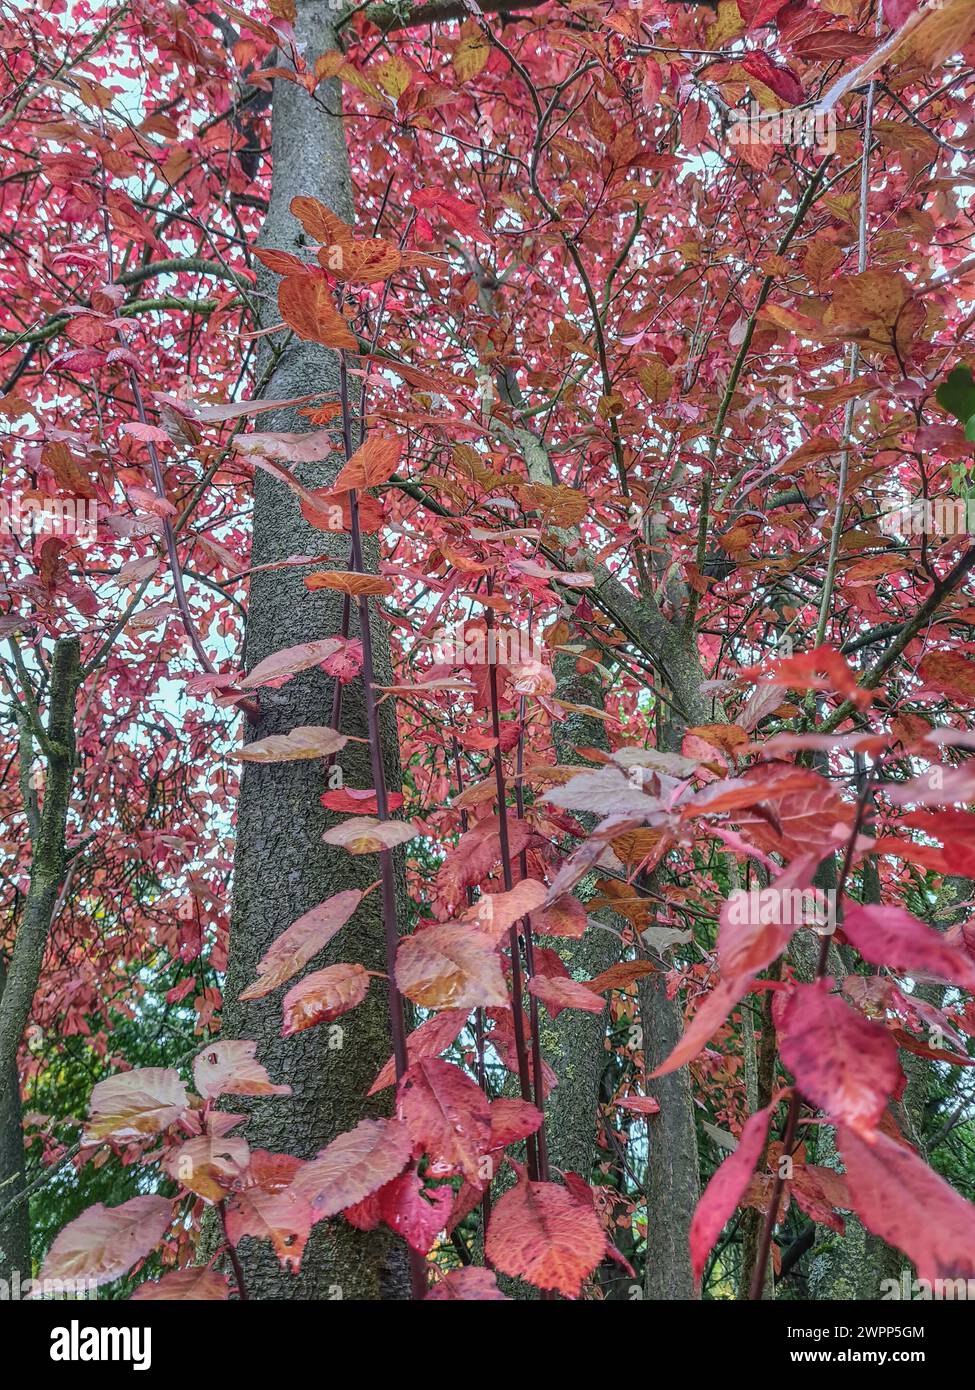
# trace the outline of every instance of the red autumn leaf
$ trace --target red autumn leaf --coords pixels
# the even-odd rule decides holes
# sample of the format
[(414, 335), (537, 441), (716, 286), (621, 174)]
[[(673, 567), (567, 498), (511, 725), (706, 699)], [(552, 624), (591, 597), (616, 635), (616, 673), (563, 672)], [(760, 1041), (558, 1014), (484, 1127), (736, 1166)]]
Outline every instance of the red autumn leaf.
[(501, 1097), (490, 1103), (490, 1150), (502, 1149), (527, 1137), (537, 1131), (543, 1122), (542, 1112), (535, 1106), (521, 1099)]
[(297, 1271), (313, 1221), (317, 1219), (308, 1200), (294, 1186), (296, 1178), (308, 1166), (294, 1156), (257, 1149), (252, 1152), (250, 1167), (225, 1209), (229, 1240), (237, 1247), (244, 1236), (270, 1240), (283, 1268)]
[(699, 1053), (745, 995), (748, 987), (747, 981), (722, 981), (704, 998), (697, 1009), (691, 1022), (667, 1058), (653, 1071), (649, 1073), (650, 1077), (657, 1077), (669, 1074), (692, 1060)]
[(506, 1274), (523, 1279), (541, 1289), (552, 1289), (569, 1298), (579, 1297), (584, 1282), (597, 1266), (605, 1251), (606, 1237), (595, 1211), (586, 1208), (565, 1188), (550, 1182), (530, 1182), (522, 1173), (516, 1185), (502, 1196), (492, 1211), (485, 1244), (485, 1255), (495, 1268)]
[(655, 967), (650, 961), (623, 961), (611, 966), (596, 977), (584, 982), (587, 988), (595, 994), (609, 990), (621, 990), (627, 988), (638, 980), (654, 973)]
[(382, 1219), (391, 1229), (403, 1237), (413, 1250), (422, 1255), (428, 1255), (438, 1236), (445, 1228), (448, 1222), (454, 1194), (451, 1186), (425, 1187), (417, 1172), (416, 1165), (412, 1163), (402, 1174), (383, 1187), (378, 1194), (378, 1209)]
[(651, 1115), (660, 1113), (660, 1105), (653, 1097), (634, 1095), (618, 1098), (613, 1104), (618, 1108), (626, 1109), (638, 1114)]
[(342, 315), (336, 309), (332, 293), (326, 280), (319, 275), (288, 275), (278, 284), (278, 307), (282, 318), (300, 338), (321, 343), (328, 347), (355, 350), (357, 343)]
[(804, 1096), (835, 1121), (869, 1137), (873, 1134), (901, 1077), (896, 1046), (885, 1028), (853, 1011), (840, 996), (829, 993), (827, 982), (795, 986), (775, 1013), (782, 1058)]
[(578, 899), (570, 895), (566, 895), (531, 913), (530, 919), (533, 932), (540, 935), (560, 935), (570, 938), (579, 938), (585, 933), (588, 919), (584, 904)]
[[(377, 815), (377, 800), (375, 791), (343, 787), (321, 795), (321, 803), (326, 809), (342, 814), (354, 814)], [(389, 811), (394, 812), (402, 808), (404, 799), (401, 793), (387, 792), (387, 803)]]
[(370, 1196), (402, 1171), (412, 1154), (412, 1142), (405, 1126), (395, 1119), (365, 1119), (349, 1132), (341, 1134), (312, 1160), (303, 1165), (294, 1178), (293, 1191), (311, 1205), (314, 1222), (332, 1216)]
[(546, 895), (546, 887), (535, 879), (523, 879), (508, 892), (486, 893), (461, 914), (461, 920), (468, 922), (478, 931), (491, 936), (496, 942), (500, 942), (514, 924), (540, 906)]
[(873, 964), (885, 966), (900, 975), (908, 975), (918, 979), (932, 979), (960, 986), (975, 993), (975, 964), (965, 952), (946, 943), (943, 934), (921, 922), (904, 909), (894, 905), (849, 905), (844, 913), (843, 932), (864, 959)]
[(306, 588), (312, 591), (327, 589), (358, 597), (383, 597), (392, 593), (393, 587), (390, 581), (377, 575), (355, 572), (331, 571), (317, 571), (307, 576), (304, 582)]
[(414, 189), (411, 198), (413, 206), (425, 212), (436, 213), (453, 228), (476, 240), (490, 241), (490, 239), (478, 225), (476, 219), (476, 211), (473, 205), (444, 190), (436, 188)]
[(541, 1001), (552, 1018), (556, 1018), (563, 1009), (570, 1008), (593, 1013), (602, 1013), (606, 1006), (605, 1001), (600, 995), (594, 993), (585, 985), (570, 979), (556, 979), (536, 974), (529, 983), (529, 992)]
[(370, 435), (363, 445), (355, 452), (339, 473), (332, 486), (335, 491), (342, 492), (354, 489), (361, 490), (386, 482), (398, 467), (402, 446), (399, 438)]
[(451, 1271), (429, 1290), (426, 1295), (427, 1301), (508, 1301), (498, 1287), (494, 1274), (488, 1269), (472, 1266), (467, 1266)]
[(776, 1098), (768, 1106), (752, 1114), (746, 1122), (736, 1148), (714, 1173), (696, 1207), (690, 1230), (690, 1251), (695, 1282), (699, 1285), (709, 1255), (719, 1235), (745, 1193), (763, 1149), (771, 1116), (778, 1102)]
[(271, 248), (253, 247), (253, 253), (265, 266), (276, 274), (283, 276), (299, 276), (307, 273), (310, 267), (298, 257), (290, 253)]
[(818, 853), (799, 856), (765, 888), (752, 892), (737, 890), (722, 904), (718, 938), (718, 953), (724, 981), (751, 979), (773, 962), (787, 947), (795, 931), (806, 919), (807, 907), (812, 905), (812, 881), (819, 859)]
[(920, 1279), (975, 1278), (975, 1205), (965, 1200), (909, 1147), (880, 1131), (867, 1140), (845, 1126), (838, 1131), (838, 1146), (846, 1167), (847, 1184), (854, 1210), (870, 1231), (904, 1252), (915, 1266)]
[(227, 1301), (230, 1295), (230, 1287), (227, 1277), (218, 1271), (202, 1265), (168, 1272), (157, 1281), (149, 1281), (140, 1285), (131, 1296), (131, 1301)]
[(481, 1185), (487, 1175), (483, 1169), (483, 1160), (491, 1147), (491, 1114), (488, 1100), (483, 1091), (457, 1066), (435, 1058), (421, 1058), (406, 1071), (400, 1081), (398, 1093), (398, 1113), (415, 1144), (421, 1145), (440, 1172), (461, 1172), (470, 1183)]
[(501, 969), (500, 960), (492, 938), (464, 926), (444, 924), (427, 928), (400, 942), (396, 960), (396, 983), (403, 994), (421, 1007), (451, 1009), (499, 1006), (507, 1006), (509, 999)]
[(264, 686), (280, 687), (296, 673), (321, 664), (341, 648), (342, 638), (327, 638), (317, 641), (305, 643), (275, 653), (259, 662), (240, 682), (241, 688), (248, 689)]
[(285, 996), (282, 1005), (283, 1022), (281, 1036), (289, 1036), (323, 1022), (330, 1022), (356, 1007), (365, 998), (369, 984), (369, 974), (359, 963), (332, 965), (310, 975), (291, 988)]
[(800, 105), (804, 99), (803, 88), (796, 75), (787, 66), (776, 64), (762, 51), (751, 51), (742, 62), (743, 68), (791, 106)]
[[(459, 897), (464, 888), (478, 882), (501, 860), (501, 849), (498, 816), (487, 816), (461, 836), (456, 846), (448, 854), (438, 874), (438, 886), (445, 895), (452, 898)], [(509, 854), (514, 857), (534, 843), (536, 838), (529, 824), (525, 820), (508, 818)]]
[[(407, 1039), (408, 1062), (412, 1066), (422, 1058), (435, 1056), (442, 1052), (454, 1042), (463, 1028), (469, 1016), (469, 1009), (457, 1009), (444, 1011), (429, 1018), (410, 1034)], [(396, 1081), (395, 1060), (391, 1057), (381, 1070), (367, 1094), (372, 1095)]]

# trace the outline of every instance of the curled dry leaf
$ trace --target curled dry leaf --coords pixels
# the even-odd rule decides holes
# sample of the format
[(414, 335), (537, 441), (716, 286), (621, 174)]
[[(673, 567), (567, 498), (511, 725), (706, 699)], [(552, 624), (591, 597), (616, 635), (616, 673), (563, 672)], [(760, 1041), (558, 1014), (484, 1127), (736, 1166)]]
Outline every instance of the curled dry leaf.
[(381, 821), (372, 817), (352, 817), (325, 832), (321, 838), (324, 843), (344, 848), (354, 855), (373, 853), (392, 849), (416, 837), (419, 832), (408, 822), (387, 820)]
[(251, 742), (232, 755), (240, 760), (250, 762), (271, 762), (292, 761), (329, 756), (344, 747), (348, 741), (347, 737), (326, 726), (298, 726), (286, 735), (273, 735)]

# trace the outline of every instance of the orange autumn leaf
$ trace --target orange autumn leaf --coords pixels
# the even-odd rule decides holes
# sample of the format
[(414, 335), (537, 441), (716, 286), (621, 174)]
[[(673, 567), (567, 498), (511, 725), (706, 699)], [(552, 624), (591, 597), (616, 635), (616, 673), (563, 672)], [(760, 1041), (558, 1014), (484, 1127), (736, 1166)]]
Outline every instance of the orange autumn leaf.
[(331, 486), (333, 491), (342, 492), (352, 489), (366, 489), (386, 482), (398, 467), (402, 446), (398, 438), (373, 434), (369, 436), (342, 469)]
[(329, 589), (353, 596), (386, 596), (394, 591), (391, 582), (376, 575), (345, 571), (316, 571), (305, 578), (305, 586), (310, 590)]
[(326, 281), (318, 276), (288, 275), (278, 284), (278, 306), (283, 320), (300, 338), (321, 343), (332, 348), (354, 350), (358, 343), (349, 329), (346, 321), (336, 309), (331, 291)]

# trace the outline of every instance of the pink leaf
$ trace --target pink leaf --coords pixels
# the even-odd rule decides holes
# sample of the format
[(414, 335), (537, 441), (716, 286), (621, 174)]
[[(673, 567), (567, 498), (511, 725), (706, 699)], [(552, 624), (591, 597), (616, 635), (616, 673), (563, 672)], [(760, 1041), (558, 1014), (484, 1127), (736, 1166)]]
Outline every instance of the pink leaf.
[(853, 1011), (840, 996), (829, 993), (827, 981), (795, 986), (775, 1014), (782, 1060), (795, 1077), (797, 1085), (807, 1099), (824, 1110), (830, 1118), (868, 1136), (874, 1132), (901, 1077), (896, 1045), (885, 1028)]
[(904, 909), (896, 906), (857, 905), (846, 908), (843, 924), (843, 932), (863, 958), (873, 964), (886, 966), (898, 974), (924, 980), (936, 980), (958, 985), (975, 993), (975, 966), (965, 953), (947, 944), (942, 934), (914, 917)]
[(766, 1107), (750, 1116), (745, 1124), (737, 1147), (722, 1163), (711, 1178), (697, 1205), (690, 1228), (690, 1250), (695, 1281), (699, 1285), (707, 1259), (714, 1244), (748, 1187), (755, 1167), (762, 1153), (771, 1116), (778, 1102), (777, 1097)]
[(95, 1287), (110, 1282), (128, 1272), (136, 1262), (148, 1255), (160, 1242), (172, 1218), (172, 1201), (160, 1196), (139, 1196), (110, 1209), (99, 1203), (86, 1210), (61, 1231), (50, 1247), (40, 1274), (41, 1281), (49, 1279), (87, 1281)]
[(903, 1251), (915, 1265), (920, 1279), (975, 1278), (975, 1207), (932, 1171), (912, 1149), (879, 1131), (868, 1141), (845, 1126), (838, 1131), (838, 1144), (846, 1166), (847, 1183), (854, 1209), (871, 1232)]

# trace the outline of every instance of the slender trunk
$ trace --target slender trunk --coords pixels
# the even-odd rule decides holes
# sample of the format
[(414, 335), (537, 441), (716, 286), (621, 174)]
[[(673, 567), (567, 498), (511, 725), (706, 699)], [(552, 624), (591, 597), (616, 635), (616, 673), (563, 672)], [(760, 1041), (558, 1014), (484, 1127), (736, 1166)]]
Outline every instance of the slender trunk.
[(51, 662), (49, 709), (45, 742), (46, 776), (41, 809), (34, 829), (29, 890), (7, 970), (7, 977), (0, 1005), (0, 1087), (5, 1098), (16, 1070), (17, 1055), (39, 980), (52, 917), (67, 862), (65, 836), (75, 753), (74, 707), (80, 678), (79, 645), (77, 638), (62, 638), (56, 643)]
[[(0, 1278), (9, 1286), (13, 1284), (15, 1272), (19, 1271), (22, 1284), (30, 1275), (30, 1245), (29, 1204), (25, 1199), (12, 1206), (26, 1187), (25, 1164), (18, 1071), (15, 1059), (9, 1066), (6, 1085), (0, 1107), (0, 1214), (0, 1237)], [(5, 973), (0, 960), (0, 1000), (5, 986)]]
[[(648, 1224), (644, 1295), (649, 1299), (686, 1301), (696, 1299), (689, 1249), (690, 1225), (701, 1193), (694, 1105), (689, 1068), (685, 1066), (653, 1081), (653, 1093), (660, 1106), (660, 1112), (648, 1118)], [(683, 1034), (683, 1004), (679, 993), (669, 998), (665, 974), (657, 972), (638, 982), (646, 1073), (651, 1073), (673, 1051)], [(675, 698), (687, 721), (703, 722), (709, 713), (700, 692), (703, 677), (693, 639), (662, 619), (657, 620), (656, 644), (666, 663)], [(683, 722), (670, 713), (659, 734), (660, 748), (671, 751), (680, 747)]]
[[(253, 1039), (273, 1078), (293, 1086), (292, 1097), (253, 1105), (247, 1136), (252, 1144), (309, 1158), (365, 1115), (381, 1113), (390, 1103), (390, 1090), (366, 1104), (365, 1092), (392, 1051), (385, 984), (376, 979), (364, 1003), (342, 1020), (342, 1029), (316, 1028), (287, 1039), (280, 1038), (280, 991), (242, 1006), (237, 998), (266, 948), (296, 918), (343, 889), (367, 887), (378, 876), (376, 859), (321, 845), (321, 834), (334, 819), (319, 801), (328, 784), (323, 761), (247, 765), (240, 794), (224, 1030), (226, 1036)], [(409, 1297), (407, 1248), (385, 1230), (360, 1234), (341, 1219), (314, 1227), (298, 1276), (283, 1273), (267, 1242), (243, 1241), (239, 1250), (251, 1299), (393, 1299)], [(353, 220), (352, 191), (343, 124), (300, 86), (277, 80), (273, 97), (273, 186), (261, 244), (300, 253), (306, 238), (288, 208), (295, 195), (316, 196), (347, 222)], [(300, 570), (286, 569), (253, 577), (245, 640), (248, 669), (276, 650), (341, 632), (343, 599), (330, 591), (308, 592)], [(258, 470), (254, 484), (253, 563), (259, 565), (297, 555), (331, 553), (333, 568), (348, 569), (350, 537), (310, 528), (290, 490)], [(260, 697), (260, 715), (248, 738), (289, 731), (297, 725), (332, 724), (333, 681), (317, 668)], [(266, 388), (269, 397), (286, 398), (314, 391), (339, 398), (339, 363), (336, 354), (316, 344), (295, 341), (281, 353)], [(357, 961), (370, 970), (386, 971), (379, 893), (369, 896), (324, 955), (321, 962)], [(331, 10), (317, 0), (297, 0), (296, 32), (307, 64), (337, 45)], [(373, 787), (368, 744), (349, 743), (340, 756), (343, 780), (351, 788)], [(359, 682), (344, 688), (342, 732), (367, 739), (365, 703)], [(395, 717), (388, 703), (380, 709), (387, 783), (400, 786)], [(295, 470), (308, 486), (327, 487), (344, 461), (338, 452), (332, 460)], [(377, 682), (390, 684), (388, 641), (383, 623), (373, 623), (372, 638)], [(290, 410), (273, 413), (264, 429), (302, 429), (308, 422)], [(258, 287), (267, 298), (267, 322), (276, 321), (276, 277), (263, 272)], [(341, 109), (341, 91), (331, 81), (318, 87), (318, 99), (334, 114)], [(376, 542), (364, 537), (365, 568), (375, 568)], [(403, 922), (406, 904), (400, 875), (398, 902)], [(350, 634), (358, 630), (354, 604)]]
[[(48, 715), (43, 746), (47, 771), (40, 812), (24, 807), (31, 821), (32, 853), (29, 890), (8, 964), (0, 963), (0, 1210), (9, 1206), (25, 1187), (25, 1164), (17, 1058), (20, 1044), (37, 988), (49, 933), (67, 863), (66, 831), (75, 756), (75, 699), (80, 679), (79, 643), (76, 638), (62, 638), (55, 645), (51, 661)], [(9, 1281), (14, 1270), (20, 1270), (22, 1281), (30, 1277), (29, 1207), (25, 1200), (0, 1221), (0, 1277)], [(27, 786), (29, 764), (34, 735), (28, 730), (26, 710), (20, 746), (22, 785)]]
[[(567, 1008), (555, 1020), (542, 1020), (542, 1051), (560, 1079), (545, 1108), (551, 1168), (578, 1172), (589, 1182), (594, 1154), (600, 1081), (607, 1062), (605, 1043), (608, 1009), (597, 1015)], [(560, 955), (575, 978), (592, 978), (620, 960), (620, 937), (592, 923), (580, 940), (558, 943)], [(559, 763), (580, 763), (579, 746), (607, 747), (604, 722), (587, 715), (571, 713), (565, 721), (554, 726), (553, 733)], [(599, 708), (603, 705), (599, 678), (580, 676), (575, 670), (575, 658), (562, 656), (556, 663), (557, 694), (571, 703)]]

